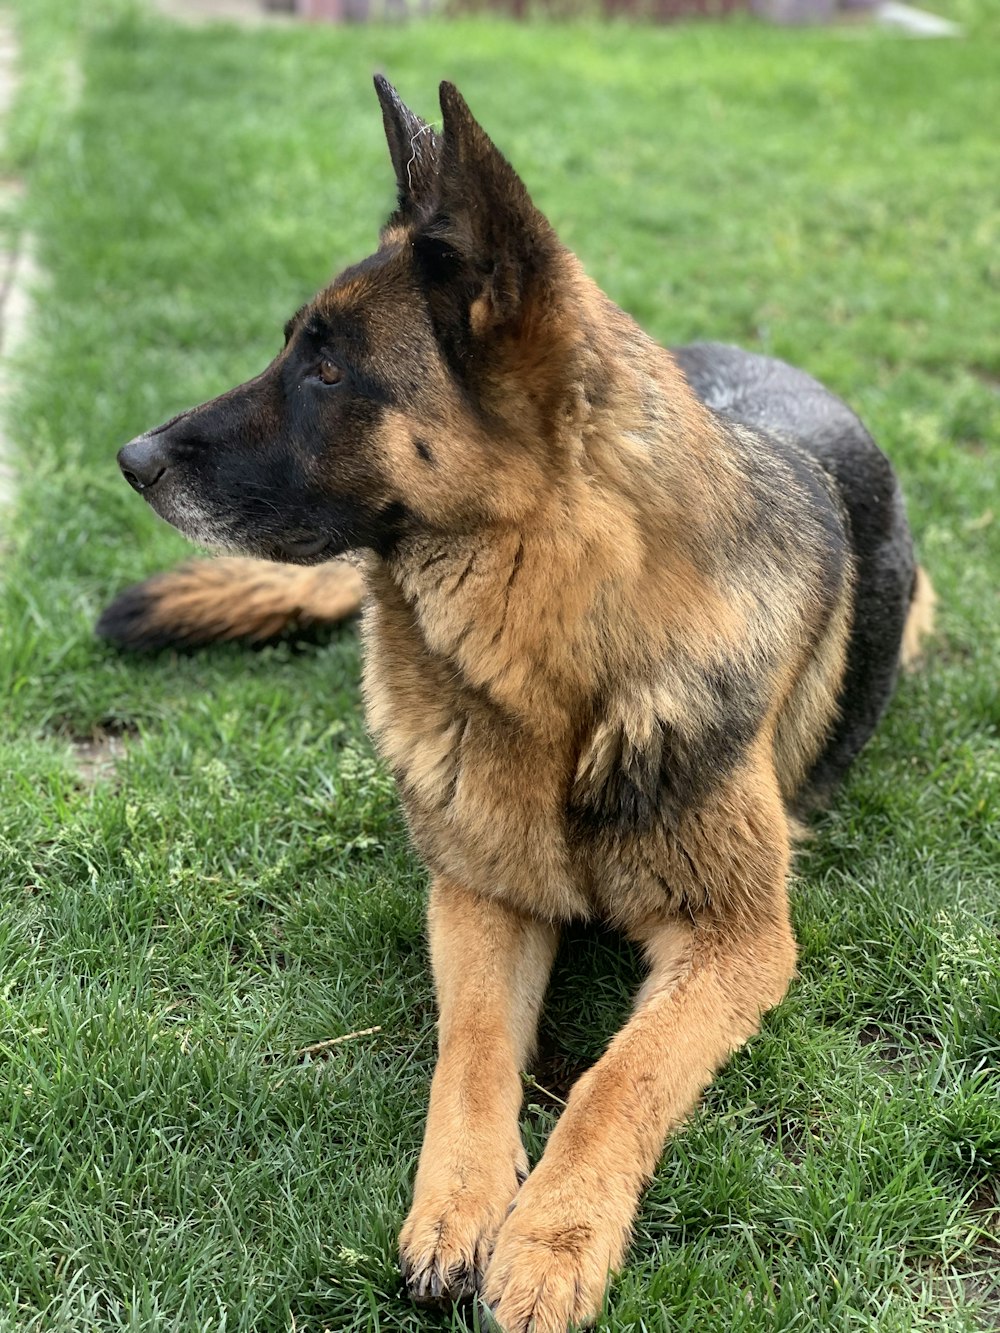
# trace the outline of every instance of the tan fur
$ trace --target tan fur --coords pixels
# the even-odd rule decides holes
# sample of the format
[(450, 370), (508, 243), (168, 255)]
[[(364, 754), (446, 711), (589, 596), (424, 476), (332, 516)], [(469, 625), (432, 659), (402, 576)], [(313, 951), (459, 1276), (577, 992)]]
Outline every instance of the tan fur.
[(775, 761), (782, 793), (786, 801), (792, 801), (819, 752), (831, 721), (836, 713), (838, 696), (844, 675), (852, 605), (851, 589), (846, 587), (823, 635), (807, 654), (791, 685), (786, 704), (779, 718), (775, 738)]
[(153, 637), (162, 627), (179, 643), (246, 639), (252, 642), (273, 639), (293, 626), (303, 628), (336, 622), (358, 612), (364, 590), (361, 573), (343, 560), (309, 569), (237, 557), (192, 561), (144, 585), (148, 605), (144, 608), (143, 633)]
[[(690, 918), (653, 913), (630, 932), (643, 945), (651, 968), (632, 1017), (597, 1064), (577, 1082), (541, 1161), (518, 1191), (516, 1181), (524, 1160), (516, 1125), (520, 1101), (517, 1073), (533, 1043), (538, 1011), (555, 944), (552, 927), (449, 885), (435, 884), (431, 903), (431, 948), (440, 1009), (440, 1055), (412, 1210), (400, 1238), (405, 1270), (417, 1299), (465, 1295), (480, 1283), (501, 1327), (511, 1333), (563, 1333), (569, 1322), (588, 1323), (600, 1306), (609, 1275), (623, 1260), (639, 1193), (655, 1168), (666, 1135), (691, 1112), (699, 1095), (729, 1054), (757, 1030), (761, 1013), (780, 1000), (794, 971), (795, 953), (784, 892), (788, 857), (779, 792), (761, 756), (717, 800), (700, 835), (714, 856), (717, 883), (735, 874), (753, 880), (753, 917), (712, 914)], [(732, 843), (733, 821), (747, 821), (743, 851)], [(769, 858), (754, 844), (771, 838)]]
[(903, 635), (900, 660), (904, 670), (912, 670), (919, 666), (924, 651), (924, 640), (933, 633), (935, 607), (937, 599), (931, 581), (922, 567), (918, 567), (913, 596)]
[(429, 911), (431, 955), (439, 1003), (439, 1059), (432, 1085), (427, 1125), (411, 1210), (400, 1238), (411, 1288), (417, 1300), (436, 1300), (449, 1291), (454, 1298), (472, 1294), (512, 1200), (529, 1171), (518, 1124), (522, 1095), (520, 1074), (533, 1050), (538, 1017), (557, 942), (557, 930), (536, 918), (520, 916), (441, 879), (432, 888)]
[(594, 1067), (577, 1082), (541, 1160), (520, 1191), (511, 1215), (499, 1233), (483, 1291), (504, 1330), (562, 1333), (568, 1323), (590, 1323), (599, 1308), (610, 1271), (619, 1266), (625, 1254), (638, 1195), (657, 1164), (665, 1136), (691, 1112), (700, 1094), (729, 1055), (758, 1029), (760, 1013), (780, 1000), (792, 975), (795, 954), (782, 890), (774, 885), (774, 897), (759, 923), (745, 931), (722, 931), (673, 922), (652, 924), (645, 938), (653, 969), (635, 1013)]
[[(461, 1295), (480, 1282), (506, 1333), (556, 1333), (595, 1316), (611, 1269), (622, 1261), (639, 1194), (671, 1129), (681, 1122), (726, 1056), (757, 1029), (760, 1014), (782, 998), (796, 958), (785, 893), (790, 838), (781, 789), (794, 790), (834, 716), (850, 613), (850, 580), (825, 621), (811, 601), (809, 549), (794, 570), (756, 569), (751, 552), (735, 580), (705, 577), (705, 555), (743, 502), (713, 418), (691, 394), (668, 356), (603, 301), (570, 260), (565, 281), (600, 322), (578, 346), (578, 377), (548, 446), (559, 466), (507, 459), (495, 521), (468, 534), (413, 540), (396, 561), (369, 563), (364, 687), (370, 726), (399, 783), (414, 840), (436, 873), (431, 938), (441, 1017), (441, 1056), (411, 1214), (400, 1238), (404, 1270), (417, 1299)], [(615, 846), (614, 857), (567, 841), (566, 791), (599, 783), (624, 741), (641, 752), (659, 718), (692, 729), (712, 711), (698, 664), (720, 656), (751, 657), (776, 647), (784, 663), (771, 712), (744, 766), (672, 834), (662, 827)], [(634, 1017), (576, 1089), (541, 1162), (518, 1192), (508, 1220), (519, 1155), (516, 1071), (530, 1045), (552, 937), (546, 924), (593, 914), (613, 922), (646, 945), (653, 968)], [(436, 453), (463, 456), (466, 476), (476, 477), (460, 435), (438, 432)], [(387, 452), (408, 459), (401, 422), (385, 434)], [(532, 1004), (514, 1003), (515, 980), (529, 987)], [(603, 713), (592, 718), (589, 702), (601, 681)], [(649, 467), (653, 447), (667, 464)]]
[[(564, 429), (550, 444), (561, 465), (548, 476), (535, 459), (491, 477), (496, 493), (510, 480), (501, 518), (471, 534), (413, 540), (397, 562), (370, 562), (365, 691), (370, 725), (401, 786), (416, 843), (436, 870), (521, 910), (557, 919), (599, 912), (624, 925), (647, 910), (641, 883), (622, 884), (620, 867), (586, 864), (567, 846), (564, 815), (568, 780), (584, 785), (609, 763), (609, 745), (621, 732), (638, 748), (658, 718), (691, 729), (712, 709), (698, 665), (718, 655), (752, 658), (776, 644), (792, 674), (776, 691), (793, 699), (781, 717), (781, 757), (799, 775), (833, 717), (837, 668), (841, 668), (850, 591), (818, 644), (810, 642), (809, 553), (778, 582), (772, 569), (755, 569), (751, 551), (738, 579), (723, 587), (698, 569), (742, 502), (736, 475), (730, 475), (715, 420), (693, 395), (667, 355), (603, 298), (568, 257), (566, 283), (601, 322), (579, 340), (579, 371)], [(607, 387), (601, 406), (588, 406), (588, 376), (598, 368)], [(587, 719), (595, 682), (607, 682), (601, 718)], [(437, 452), (467, 452), (457, 432)], [(648, 895), (662, 902), (663, 891), (654, 875)], [(663, 464), (648, 466), (654, 440)], [(524, 773), (532, 774), (530, 801), (525, 800)]]

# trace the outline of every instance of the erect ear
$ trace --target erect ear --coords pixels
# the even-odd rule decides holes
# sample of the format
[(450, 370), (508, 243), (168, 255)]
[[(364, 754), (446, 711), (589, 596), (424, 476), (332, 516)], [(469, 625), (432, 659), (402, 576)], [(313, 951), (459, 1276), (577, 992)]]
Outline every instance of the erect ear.
[(432, 128), (404, 104), (396, 90), (380, 73), (373, 78), (382, 111), (384, 127), (397, 184), (399, 219), (405, 221), (412, 221), (429, 214), (432, 207), (439, 157), (440, 143)]
[(463, 97), (450, 82), (439, 86), (444, 125), (437, 182), (437, 205), (433, 216), (414, 236), (414, 248), (431, 278), (462, 290), (471, 332), (479, 335), (520, 320), (560, 247), (550, 224), (533, 204), (521, 179), (472, 115)]

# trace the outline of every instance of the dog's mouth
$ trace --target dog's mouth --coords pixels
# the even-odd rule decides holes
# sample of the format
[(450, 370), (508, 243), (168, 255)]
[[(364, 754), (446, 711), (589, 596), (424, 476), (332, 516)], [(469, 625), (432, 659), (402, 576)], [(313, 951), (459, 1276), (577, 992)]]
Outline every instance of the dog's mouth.
[(334, 545), (333, 541), (328, 535), (296, 538), (283, 538), (277, 541), (276, 545), (288, 561), (295, 563), (311, 563), (320, 560)]
[(226, 516), (195, 502), (174, 499), (172, 504), (165, 495), (157, 504), (149, 497), (152, 506), (160, 516), (198, 545), (229, 553), (286, 564), (308, 565), (319, 564), (332, 557), (340, 548), (335, 538), (329, 534), (289, 535), (282, 533), (262, 531), (258, 525), (245, 526), (235, 515)]
[(333, 556), (338, 545), (336, 538), (329, 530), (319, 533), (309, 523), (293, 526), (290, 532), (275, 532), (267, 520), (245, 527), (234, 513), (220, 512), (180, 475), (175, 458), (170, 455), (163, 444), (161, 430), (139, 438), (123, 448), (117, 457), (125, 478), (159, 516), (200, 546), (291, 564), (315, 564)]

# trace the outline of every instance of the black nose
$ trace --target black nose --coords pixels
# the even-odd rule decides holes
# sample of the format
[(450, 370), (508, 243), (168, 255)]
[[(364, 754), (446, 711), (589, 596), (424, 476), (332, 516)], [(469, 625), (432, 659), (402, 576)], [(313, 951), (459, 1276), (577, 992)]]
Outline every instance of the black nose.
[(121, 449), (117, 456), (118, 462), (125, 479), (139, 493), (154, 487), (167, 469), (168, 462), (162, 442), (154, 436), (144, 435), (132, 441)]

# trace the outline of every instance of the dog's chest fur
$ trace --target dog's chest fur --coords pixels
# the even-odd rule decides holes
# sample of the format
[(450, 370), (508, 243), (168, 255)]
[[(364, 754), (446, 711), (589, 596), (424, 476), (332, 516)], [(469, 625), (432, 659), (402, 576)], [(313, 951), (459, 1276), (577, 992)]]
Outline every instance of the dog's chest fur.
[(552, 706), (550, 681), (537, 657), (538, 681), (506, 664), (503, 639), (524, 623), (518, 603), (524, 553), (514, 539), (497, 561), (495, 551), (483, 576), (468, 569), (475, 556), (460, 549), (441, 558), (429, 547), (421, 571), (452, 592), (435, 616), (408, 587), (399, 585), (382, 567), (368, 572), (375, 594), (365, 612), (365, 696), (369, 726), (398, 783), (414, 842), (431, 870), (538, 915), (559, 919), (590, 915), (594, 906), (567, 837), (566, 805), (573, 760), (573, 724), (566, 712)]
[(649, 917), (677, 911), (697, 891), (680, 847), (681, 817), (664, 823), (661, 810), (641, 810), (643, 781), (633, 771), (647, 760), (640, 734), (658, 727), (652, 708), (636, 710), (635, 701), (609, 701), (600, 716), (550, 718), (545, 726), (507, 710), (483, 690), (463, 682), (452, 664), (429, 653), (425, 643), (405, 631), (405, 617), (381, 598), (366, 611), (366, 698), (370, 728), (396, 779), (414, 843), (431, 871), (531, 915), (560, 920), (598, 916), (628, 930)]
[[(614, 525), (615, 543), (555, 552), (541, 539), (521, 535), (415, 545), (396, 569), (374, 561), (367, 572), (372, 595), (365, 615), (365, 695), (370, 728), (397, 781), (415, 844), (432, 871), (531, 914), (557, 919), (598, 915), (624, 926), (695, 903), (713, 877), (711, 867), (693, 863), (689, 820), (740, 767), (763, 735), (770, 746), (781, 701), (769, 682), (783, 675), (774, 662), (789, 656), (805, 622), (808, 578), (776, 607), (743, 598), (743, 611), (700, 580), (686, 583), (634, 557), (625, 520)], [(619, 599), (615, 616), (602, 613), (607, 598)]]

